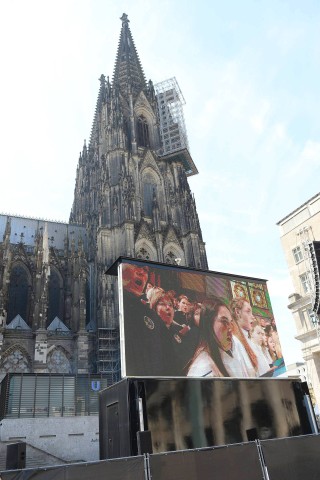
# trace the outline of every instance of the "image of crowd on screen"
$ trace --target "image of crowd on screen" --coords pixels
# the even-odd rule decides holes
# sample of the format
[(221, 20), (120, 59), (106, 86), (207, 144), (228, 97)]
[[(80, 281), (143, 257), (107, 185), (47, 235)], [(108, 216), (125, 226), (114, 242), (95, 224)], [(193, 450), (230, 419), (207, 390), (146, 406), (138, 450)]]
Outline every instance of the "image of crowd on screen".
[[(283, 364), (281, 349), (278, 334), (274, 320), (266, 317), (254, 315), (250, 304), (247, 300), (242, 298), (226, 299), (215, 297), (196, 299), (190, 299), (187, 293), (173, 290), (166, 290), (151, 283), (145, 270), (141, 275), (134, 273), (134, 266), (130, 266), (133, 277), (138, 278), (138, 291), (137, 300), (143, 304), (146, 314), (135, 320), (151, 330), (161, 344), (165, 359), (171, 363), (166, 368), (165, 375), (199, 377), (237, 377), (241, 378), (267, 376), (273, 376), (276, 369)], [(132, 321), (132, 307), (130, 316)], [(156, 329), (158, 323), (162, 324)], [(126, 285), (124, 281), (124, 290)]]

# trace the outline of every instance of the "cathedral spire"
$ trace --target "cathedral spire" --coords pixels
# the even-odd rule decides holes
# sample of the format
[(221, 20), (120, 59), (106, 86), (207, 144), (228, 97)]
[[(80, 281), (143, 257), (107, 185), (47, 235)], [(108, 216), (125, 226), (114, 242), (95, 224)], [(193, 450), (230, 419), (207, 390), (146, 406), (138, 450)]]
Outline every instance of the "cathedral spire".
[(133, 95), (137, 94), (142, 90), (146, 88), (146, 82), (143, 70), (133, 40), (129, 26), (128, 16), (124, 13), (121, 18), (122, 26), (113, 77), (113, 86), (117, 85), (120, 87), (120, 91), (124, 93), (128, 93), (131, 91)]
[(106, 83), (105, 76), (102, 74), (99, 79), (100, 83), (100, 86), (97, 100), (95, 112), (91, 131), (90, 139), (90, 143), (91, 147), (93, 143), (96, 139), (97, 141), (97, 137), (99, 130), (99, 116), (103, 102), (103, 101), (105, 97)]

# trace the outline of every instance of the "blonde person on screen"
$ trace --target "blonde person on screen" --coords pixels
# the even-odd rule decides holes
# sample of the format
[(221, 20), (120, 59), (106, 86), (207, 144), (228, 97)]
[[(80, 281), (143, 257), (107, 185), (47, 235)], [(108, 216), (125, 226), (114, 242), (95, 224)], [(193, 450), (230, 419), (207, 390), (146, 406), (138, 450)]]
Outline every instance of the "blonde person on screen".
[(199, 344), (191, 361), (187, 370), (187, 376), (194, 377), (248, 377), (243, 358), (239, 349), (240, 342), (232, 336), (233, 322), (231, 312), (221, 299), (205, 300), (201, 307), (199, 330)]
[(231, 301), (230, 308), (234, 321), (234, 334), (240, 341), (243, 347), (243, 354), (246, 363), (246, 367), (250, 377), (255, 377), (259, 376), (258, 360), (256, 354), (252, 345), (250, 333), (255, 318), (253, 315), (251, 306), (248, 301), (242, 298), (236, 298)]
[(255, 320), (252, 325), (251, 335), (252, 345), (254, 351), (257, 357), (258, 363), (258, 372), (259, 376), (266, 374), (269, 370), (271, 372), (270, 366), (263, 351), (264, 339), (264, 331), (259, 322)]
[(267, 337), (272, 337), (273, 341), (275, 344), (275, 352), (277, 356), (277, 360), (278, 359), (283, 357), (280, 344), (279, 337), (275, 324), (274, 323), (272, 324), (267, 326), (265, 330)]
[(271, 358), (273, 362), (277, 360), (279, 358), (276, 351), (276, 344), (272, 335), (268, 335), (267, 338), (268, 350)]
[(262, 350), (268, 363), (271, 368), (273, 364), (273, 360), (271, 356), (270, 355), (268, 345), (268, 337), (264, 328), (263, 337), (263, 341)]

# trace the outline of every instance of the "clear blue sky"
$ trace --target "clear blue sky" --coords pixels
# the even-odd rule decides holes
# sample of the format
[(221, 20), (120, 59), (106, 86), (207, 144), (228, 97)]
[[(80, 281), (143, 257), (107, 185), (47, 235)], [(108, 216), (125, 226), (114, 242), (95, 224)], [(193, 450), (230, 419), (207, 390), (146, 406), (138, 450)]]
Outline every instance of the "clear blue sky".
[(1, 27), (0, 123), (2, 138), (0, 212), (68, 221), (71, 207), (78, 156), (85, 138), (89, 138), (101, 73), (112, 76), (121, 24), (119, 18), (123, 12), (128, 14), (132, 33), (147, 78), (155, 83), (175, 76), (186, 99), (185, 114), (191, 152), (200, 174), (189, 181), (195, 195), (211, 270), (261, 277), (267, 280), (287, 364), (301, 359), (299, 343), (293, 339), (295, 332), (290, 312), (286, 308), (292, 288), (281, 247), (276, 222), (319, 191), (320, 143), (320, 3), (316, 1), (278, 0), (243, 1), (133, 0), (58, 0), (51, 2), (40, 0), (14, 0), (0, 3)]

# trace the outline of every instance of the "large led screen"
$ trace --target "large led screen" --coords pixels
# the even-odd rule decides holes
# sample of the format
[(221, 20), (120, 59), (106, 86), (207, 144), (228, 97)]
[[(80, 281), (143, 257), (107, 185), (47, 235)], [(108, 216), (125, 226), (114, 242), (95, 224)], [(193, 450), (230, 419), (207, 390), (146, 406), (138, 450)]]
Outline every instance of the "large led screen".
[(265, 280), (242, 277), (207, 271), (198, 271), (187, 268), (123, 259), (119, 266), (118, 274), (120, 315), (121, 364), (122, 377), (231, 377), (240, 378), (275, 377), (284, 371), (285, 367), (276, 325)]

